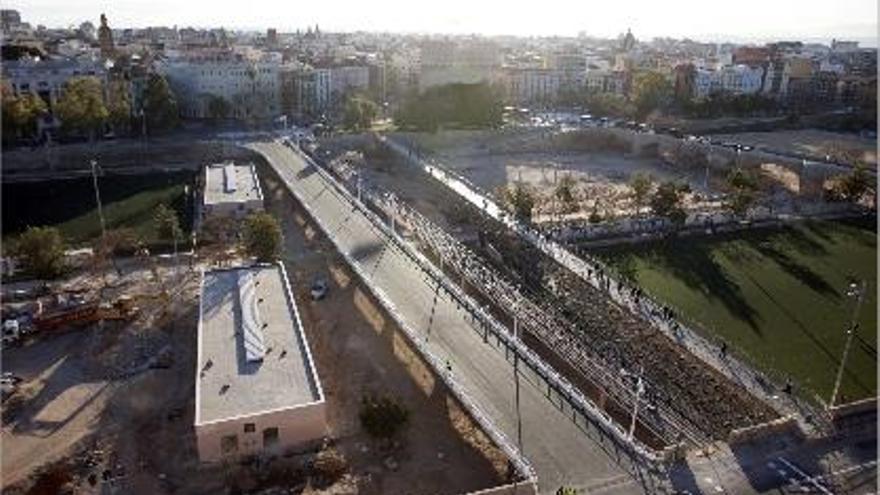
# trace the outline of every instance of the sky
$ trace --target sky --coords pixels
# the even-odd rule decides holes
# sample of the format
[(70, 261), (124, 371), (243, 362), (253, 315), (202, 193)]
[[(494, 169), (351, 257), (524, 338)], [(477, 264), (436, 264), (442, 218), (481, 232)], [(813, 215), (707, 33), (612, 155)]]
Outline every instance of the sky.
[(4, 0), (4, 8), (19, 9), (24, 21), (54, 27), (71, 26), (90, 19), (97, 26), (100, 12), (107, 13), (111, 27), (185, 26), (264, 30), (272, 26), (283, 32), (316, 24), (326, 31), (387, 31), (417, 33), (548, 35), (574, 36), (580, 32), (599, 37), (614, 37), (630, 28), (640, 40), (663, 36), (711, 41), (761, 42), (782, 39), (828, 42), (833, 38), (856, 39), (868, 46), (877, 46), (878, 0), (633, 0), (539, 0), (535, 1), (495, 0), (447, 0), (427, 2), (416, 0), (213, 0)]

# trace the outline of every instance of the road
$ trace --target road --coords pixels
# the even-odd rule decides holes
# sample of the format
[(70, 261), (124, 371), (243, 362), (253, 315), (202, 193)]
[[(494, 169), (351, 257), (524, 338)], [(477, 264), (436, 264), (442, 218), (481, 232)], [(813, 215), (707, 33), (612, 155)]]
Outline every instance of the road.
[[(356, 209), (299, 155), (280, 143), (252, 143), (251, 148), (263, 155), (298, 200), (309, 208), (340, 248), (352, 257), (372, 287), (384, 294), (401, 320), (415, 332), (432, 354), (446, 361), (456, 382), (504, 434), (515, 443), (517, 438), (517, 417), (515, 405), (515, 383), (513, 369), (501, 350), (484, 341), (471, 327), (466, 311), (437, 290), (436, 283), (360, 211)], [(520, 396), (523, 452), (535, 468), (541, 493), (552, 493), (563, 485), (587, 489), (599, 493), (641, 493), (652, 487), (652, 481), (641, 482), (641, 478), (628, 474), (629, 462), (623, 454), (618, 457), (612, 446), (593, 439), (601, 436), (572, 422), (569, 409), (564, 414), (545, 396), (546, 388), (522, 378)]]

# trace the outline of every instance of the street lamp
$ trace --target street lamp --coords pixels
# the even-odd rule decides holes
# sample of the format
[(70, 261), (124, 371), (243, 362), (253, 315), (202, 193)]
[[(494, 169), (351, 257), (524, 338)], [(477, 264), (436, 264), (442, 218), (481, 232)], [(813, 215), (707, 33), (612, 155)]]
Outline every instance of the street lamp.
[(866, 290), (866, 283), (863, 279), (860, 283), (852, 282), (850, 283), (846, 292), (847, 297), (856, 297), (856, 303), (854, 306), (849, 325), (846, 331), (847, 336), (840, 364), (838, 370), (828, 408), (833, 407), (838, 394), (843, 374), (853, 338), (858, 328), (857, 320)]
[(102, 240), (106, 235), (105, 220), (103, 215), (102, 206), (99, 190), (96, 171), (97, 165), (97, 160), (93, 158), (90, 162), (91, 169), (91, 173), (93, 180), (93, 186), (95, 194), (101, 230)]
[(635, 375), (621, 368), (621, 376), (632, 378), (636, 378), (636, 387), (634, 393), (634, 403), (630, 426), (628, 432), (628, 441), (633, 439), (637, 421), (640, 399), (645, 390), (643, 379), (644, 368), (643, 364), (640, 368), (638, 375)]

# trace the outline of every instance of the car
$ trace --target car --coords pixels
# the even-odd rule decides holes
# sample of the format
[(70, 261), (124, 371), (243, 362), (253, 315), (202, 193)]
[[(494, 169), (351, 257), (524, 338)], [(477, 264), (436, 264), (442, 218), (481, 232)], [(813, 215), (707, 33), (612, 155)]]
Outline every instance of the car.
[(328, 283), (324, 280), (319, 278), (314, 281), (311, 286), (310, 291), (311, 296), (313, 300), (317, 301), (323, 299), (327, 294), (329, 290)]
[(744, 151), (748, 152), (754, 150), (754, 147), (749, 145), (744, 145), (740, 148)]

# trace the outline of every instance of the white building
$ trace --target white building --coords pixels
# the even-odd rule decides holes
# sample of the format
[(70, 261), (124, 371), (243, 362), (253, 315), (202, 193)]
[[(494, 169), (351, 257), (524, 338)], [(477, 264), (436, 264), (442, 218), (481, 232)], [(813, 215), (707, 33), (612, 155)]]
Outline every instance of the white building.
[(45, 60), (37, 59), (22, 59), (14, 61), (7, 61), (2, 64), (2, 71), (3, 77), (10, 85), (14, 93), (18, 95), (29, 93), (39, 96), (46, 102), (48, 107), (52, 109), (63, 91), (64, 84), (71, 78), (85, 76), (95, 76), (105, 83), (107, 78), (107, 69), (98, 59), (78, 58), (66, 58)]
[(237, 165), (230, 163), (212, 164), (205, 167), (203, 194), (199, 219), (201, 225), (212, 218), (231, 219), (240, 219), (250, 214), (263, 209), (263, 197), (256, 171), (255, 165)]
[(343, 95), (352, 91), (366, 91), (369, 87), (369, 70), (368, 66), (354, 65), (332, 67), (329, 71), (330, 93), (335, 98), (339, 98)]
[(158, 65), (158, 70), (165, 75), (177, 98), (181, 114), (185, 118), (202, 119), (214, 117), (210, 110), (211, 97), (220, 97), (229, 104), (229, 118), (261, 122), (268, 121), (281, 115), (281, 102), (280, 65), (273, 59), (252, 60), (237, 54), (223, 54), (212, 57), (185, 57), (170, 59)]
[(509, 69), (504, 73), (503, 82), (509, 102), (518, 104), (531, 103), (550, 103), (558, 97), (562, 78), (560, 71), (540, 69)]
[(291, 448), (306, 446), (322, 439), (327, 433), (325, 399), (285, 268), (279, 264), (209, 271), (202, 274), (195, 392), (196, 400), (194, 425), (200, 461), (206, 462), (232, 461), (244, 455), (280, 455)]
[(426, 89), (434, 86), (458, 83), (472, 84), (491, 81), (497, 77), (497, 71), (500, 67), (502, 59), (499, 47), (496, 43), (490, 41), (470, 39), (465, 40), (443, 39), (424, 40), (420, 45), (420, 67), (419, 84), (421, 89)]
[(584, 78), (584, 84), (589, 91), (597, 93), (610, 93), (623, 95), (625, 91), (625, 75), (623, 72), (601, 69), (588, 69)]
[(750, 67), (746, 65), (724, 66), (717, 70), (713, 70), (701, 68), (696, 69), (694, 81), (694, 96), (698, 98), (704, 98), (715, 92), (725, 92), (738, 95), (755, 94), (759, 93), (762, 89), (764, 70), (760, 67)]

